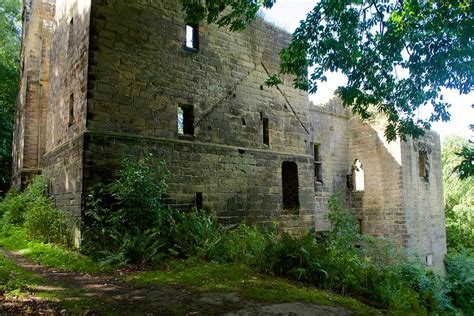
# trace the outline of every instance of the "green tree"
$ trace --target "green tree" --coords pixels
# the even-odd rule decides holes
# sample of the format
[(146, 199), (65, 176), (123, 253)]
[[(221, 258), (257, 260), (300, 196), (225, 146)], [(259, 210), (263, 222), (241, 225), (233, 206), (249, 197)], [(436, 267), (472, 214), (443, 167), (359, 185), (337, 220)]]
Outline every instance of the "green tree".
[[(441, 88), (455, 89), (465, 95), (473, 89), (474, 23), (474, 7), (470, 0), (315, 0), (315, 5), (294, 33), (290, 46), (280, 52), (281, 73), (295, 75), (294, 86), (310, 92), (316, 92), (318, 82), (326, 81), (325, 71), (340, 71), (348, 77), (348, 85), (338, 87), (337, 92), (345, 104), (364, 119), (369, 118), (374, 110), (386, 114), (389, 123), (385, 132), (387, 139), (392, 140), (398, 137), (423, 135), (423, 128), (429, 128), (431, 122), (449, 120), (448, 104), (443, 99)], [(190, 22), (205, 21), (223, 26), (229, 26), (231, 30), (241, 30), (254, 20), (260, 7), (271, 8), (277, 0), (203, 0), (180, 0)], [(417, 118), (417, 109), (425, 105), (433, 107), (430, 118)], [(268, 85), (277, 84), (281, 81), (276, 73), (269, 78)]]
[(446, 227), (448, 248), (449, 251), (458, 251), (464, 247), (474, 252), (474, 177), (469, 177), (464, 179), (460, 179), (460, 174), (454, 170), (460, 164), (462, 157), (456, 154), (464, 147), (468, 145), (468, 141), (458, 136), (453, 136), (443, 140), (442, 156), (443, 176), (444, 180), (445, 196)]
[(21, 2), (18, 0), (2, 0), (0, 3), (0, 193), (6, 189), (10, 181), (11, 167), (12, 138), (13, 122), (18, 85), (19, 75), (19, 64), (21, 29)]
[[(461, 149), (460, 151), (455, 154), (462, 158), (461, 162), (453, 170), (458, 173), (461, 180), (466, 179), (470, 177), (474, 177), (474, 142), (470, 139)], [(470, 124), (470, 128), (474, 133), (474, 124)], [(474, 109), (474, 104), (472, 106)]]

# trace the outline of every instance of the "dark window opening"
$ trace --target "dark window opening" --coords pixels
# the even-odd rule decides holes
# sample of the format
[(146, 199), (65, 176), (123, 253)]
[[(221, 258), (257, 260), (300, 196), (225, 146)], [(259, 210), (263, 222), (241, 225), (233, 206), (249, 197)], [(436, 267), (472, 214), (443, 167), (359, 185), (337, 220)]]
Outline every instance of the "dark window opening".
[(244, 117), (241, 118), (242, 124), (244, 126), (246, 126), (246, 122)]
[(245, 154), (246, 151), (242, 149), (238, 149), (238, 153), (241, 155)]
[(294, 162), (284, 161), (282, 165), (282, 178), (283, 200), (283, 209), (288, 210), (297, 211), (299, 208), (299, 194), (298, 173), (297, 164)]
[(72, 47), (73, 43), (74, 35), (74, 20), (72, 17), (69, 22), (68, 33), (68, 49)]
[(74, 122), (74, 94), (71, 94), (69, 100), (69, 116), (68, 127), (72, 126)]
[(270, 142), (269, 137), (269, 122), (268, 118), (263, 118), (263, 143), (268, 146), (269, 146)]
[(199, 50), (199, 30), (198, 25), (188, 24), (187, 23), (186, 28), (185, 48), (192, 51), (196, 51)]
[(427, 179), (428, 177), (428, 161), (427, 152), (423, 151), (419, 151), (418, 161), (419, 171), (419, 176), (424, 178)]
[(347, 188), (351, 193), (354, 189), (354, 183), (352, 174), (348, 175), (346, 175), (346, 184)]
[(314, 172), (315, 172), (314, 176), (316, 181), (321, 183), (323, 182), (322, 173), (322, 163), (320, 153), (320, 144), (313, 144), (313, 148), (314, 166)]
[(188, 135), (193, 136), (194, 134), (194, 119), (193, 106), (189, 105), (185, 105), (183, 106), (178, 106), (177, 115), (177, 121), (178, 131), (177, 131), (179, 135)]
[(195, 208), (199, 210), (203, 208), (203, 196), (202, 192), (196, 192), (195, 195)]
[(264, 89), (263, 85), (260, 85), (260, 90), (264, 90)]

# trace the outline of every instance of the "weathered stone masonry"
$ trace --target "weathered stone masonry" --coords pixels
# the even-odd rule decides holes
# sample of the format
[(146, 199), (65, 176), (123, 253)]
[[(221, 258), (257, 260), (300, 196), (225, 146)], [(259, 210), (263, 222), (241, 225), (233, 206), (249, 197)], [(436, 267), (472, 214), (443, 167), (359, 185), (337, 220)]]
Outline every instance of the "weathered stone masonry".
[[(416, 249), (440, 266), (445, 252), (444, 222), (438, 136), (430, 132), (424, 140), (387, 143), (383, 137), (381, 120), (368, 124), (353, 117), (336, 99), (323, 106), (312, 105), (304, 92), (292, 89), (290, 76), (278, 89), (263, 85), (269, 74), (279, 72), (278, 52), (290, 41), (290, 35), (259, 19), (243, 32), (232, 33), (212, 25), (188, 26), (195, 38), (186, 46), (187, 26), (177, 0), (154, 1), (94, 0), (39, 0), (26, 2), (22, 81), (16, 122), (14, 181), (18, 185), (42, 170), (51, 178), (51, 190), (59, 207), (80, 217), (86, 190), (96, 182), (109, 180), (124, 156), (137, 157), (148, 151), (165, 160), (171, 172), (167, 201), (178, 208), (190, 208), (198, 203), (210, 210), (224, 223), (231, 224), (244, 220), (254, 223), (277, 221), (287, 230), (296, 233), (302, 230), (325, 231), (330, 228), (327, 218), (327, 199), (335, 191), (344, 192), (348, 204), (352, 206), (364, 233), (392, 238), (401, 245)], [(355, 191), (352, 187), (353, 164), (357, 158), (364, 171), (365, 191)], [(430, 169), (427, 177), (419, 177), (419, 145), (427, 149)]]

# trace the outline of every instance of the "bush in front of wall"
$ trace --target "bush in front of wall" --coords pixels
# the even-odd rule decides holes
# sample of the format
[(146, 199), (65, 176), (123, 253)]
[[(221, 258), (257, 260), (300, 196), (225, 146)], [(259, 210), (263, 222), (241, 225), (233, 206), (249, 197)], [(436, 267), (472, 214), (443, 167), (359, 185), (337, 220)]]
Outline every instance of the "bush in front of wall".
[(0, 207), (3, 211), (3, 217), (2, 221), (4, 225), (10, 225), (27, 228), (26, 229), (30, 238), (44, 242), (72, 246), (72, 237), (71, 230), (72, 222), (65, 213), (55, 207), (52, 199), (47, 193), (47, 179), (42, 176), (36, 176), (23, 192), (12, 189), (0, 203)]
[(169, 174), (163, 161), (153, 159), (152, 155), (147, 153), (138, 160), (123, 159), (115, 180), (107, 185), (99, 184), (88, 193), (84, 215), (82, 219), (82, 239), (81, 250), (96, 259), (104, 262), (117, 264), (121, 266), (132, 264), (144, 264), (152, 262), (166, 253), (171, 247), (169, 239), (169, 225), (171, 218), (171, 211), (162, 204), (162, 196), (166, 189), (166, 180)]
[(445, 261), (447, 273), (447, 279), (450, 285), (448, 295), (452, 298), (454, 305), (458, 307), (465, 315), (468, 315), (474, 311), (474, 256), (467, 251), (463, 251), (456, 254), (450, 254), (446, 256)]

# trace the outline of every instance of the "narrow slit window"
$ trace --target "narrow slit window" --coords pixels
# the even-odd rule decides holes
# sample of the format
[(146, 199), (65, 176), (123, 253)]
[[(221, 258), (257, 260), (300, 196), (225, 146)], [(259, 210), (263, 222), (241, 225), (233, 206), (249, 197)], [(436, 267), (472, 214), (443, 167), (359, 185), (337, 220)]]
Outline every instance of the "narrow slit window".
[(356, 191), (364, 191), (365, 189), (365, 185), (364, 172), (362, 164), (358, 159), (356, 159), (353, 164), (352, 168), (352, 172), (353, 190)]
[(69, 114), (68, 127), (72, 126), (74, 122), (74, 94), (70, 94), (69, 103)]
[(186, 27), (186, 32), (185, 47), (188, 49), (195, 51), (199, 50), (199, 32), (198, 25), (187, 24)]
[(180, 135), (188, 135), (193, 136), (194, 134), (194, 119), (193, 106), (189, 105), (185, 105), (183, 106), (178, 106), (177, 113), (177, 133)]
[(201, 210), (203, 207), (203, 196), (202, 192), (196, 192), (195, 195), (195, 205), (196, 209)]
[(315, 172), (314, 176), (316, 181), (322, 183), (322, 164), (320, 152), (320, 144), (313, 144), (314, 167), (314, 172)]
[(262, 123), (263, 121), (263, 143), (268, 146), (270, 145), (269, 130), (269, 122), (268, 118), (263, 118)]
[(283, 201), (283, 208), (291, 212), (297, 212), (299, 208), (299, 192), (298, 175), (298, 171), (297, 164), (294, 162), (284, 161), (282, 164), (282, 179)]
[(69, 22), (68, 31), (68, 49), (72, 48), (74, 36), (74, 20), (72, 17)]
[(428, 161), (427, 152), (423, 151), (419, 151), (418, 159), (419, 171), (419, 176), (424, 178), (427, 179), (428, 177)]

